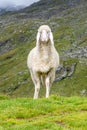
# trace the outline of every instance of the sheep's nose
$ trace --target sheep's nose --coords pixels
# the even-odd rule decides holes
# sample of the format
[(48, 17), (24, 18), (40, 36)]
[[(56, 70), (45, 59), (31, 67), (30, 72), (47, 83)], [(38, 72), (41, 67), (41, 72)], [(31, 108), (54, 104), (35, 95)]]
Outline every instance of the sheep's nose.
[(44, 30), (43, 29), (41, 36), (42, 43), (43, 42), (47, 42), (48, 40), (48, 36), (46, 31)]

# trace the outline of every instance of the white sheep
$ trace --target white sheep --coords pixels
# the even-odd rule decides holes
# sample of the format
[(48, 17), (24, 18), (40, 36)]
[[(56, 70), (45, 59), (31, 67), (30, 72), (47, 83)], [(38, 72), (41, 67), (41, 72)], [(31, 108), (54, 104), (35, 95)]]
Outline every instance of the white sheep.
[(47, 25), (43, 25), (39, 27), (37, 35), (36, 47), (31, 50), (28, 56), (27, 62), (28, 68), (29, 68), (32, 79), (35, 86), (34, 99), (37, 99), (38, 98), (38, 94), (40, 89), (40, 83), (42, 83), (42, 85), (46, 87), (46, 98), (50, 97), (49, 96), (50, 88), (55, 78), (55, 72), (57, 68), (59, 65), (59, 55), (56, 50), (54, 46), (53, 35), (49, 26)]

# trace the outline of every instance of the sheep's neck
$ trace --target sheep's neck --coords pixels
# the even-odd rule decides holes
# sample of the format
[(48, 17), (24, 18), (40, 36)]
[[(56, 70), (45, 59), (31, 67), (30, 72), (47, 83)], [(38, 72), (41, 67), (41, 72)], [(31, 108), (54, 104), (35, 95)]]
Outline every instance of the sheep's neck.
[(40, 43), (39, 50), (40, 58), (42, 58), (46, 61), (48, 61), (51, 56), (51, 45), (49, 44), (43, 44), (45, 45), (41, 44)]

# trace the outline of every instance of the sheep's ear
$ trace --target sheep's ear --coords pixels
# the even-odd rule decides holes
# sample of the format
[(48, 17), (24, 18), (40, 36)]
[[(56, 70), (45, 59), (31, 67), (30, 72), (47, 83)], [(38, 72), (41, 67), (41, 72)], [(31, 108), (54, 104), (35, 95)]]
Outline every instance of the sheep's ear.
[(39, 30), (37, 34), (36, 41), (37, 41), (36, 44), (38, 47), (40, 36)]
[(54, 44), (53, 35), (51, 31), (50, 34), (50, 40), (52, 44), (53, 46)]

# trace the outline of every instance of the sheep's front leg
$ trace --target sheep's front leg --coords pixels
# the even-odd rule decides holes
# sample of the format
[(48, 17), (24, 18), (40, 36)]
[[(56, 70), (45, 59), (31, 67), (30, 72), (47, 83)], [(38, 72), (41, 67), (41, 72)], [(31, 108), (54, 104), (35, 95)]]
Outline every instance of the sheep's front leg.
[(35, 85), (35, 90), (34, 95), (34, 99), (37, 99), (38, 97), (39, 92), (40, 88), (40, 82), (37, 82)]
[(39, 75), (35, 73), (30, 69), (31, 77), (35, 87), (34, 98), (35, 99), (39, 98), (38, 97), (39, 92), (40, 88), (40, 84)]
[(39, 92), (40, 88), (40, 75), (36, 73), (34, 73), (34, 80), (35, 90), (34, 95), (34, 99), (37, 99), (38, 97)]
[(46, 98), (50, 97), (49, 96), (50, 90), (50, 77), (46, 77), (45, 83), (46, 85)]

